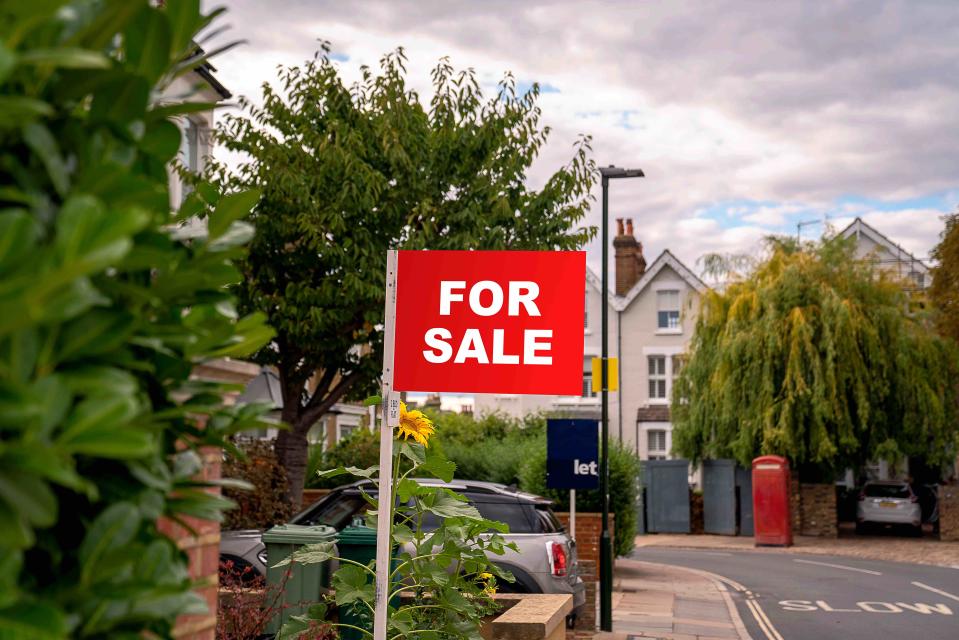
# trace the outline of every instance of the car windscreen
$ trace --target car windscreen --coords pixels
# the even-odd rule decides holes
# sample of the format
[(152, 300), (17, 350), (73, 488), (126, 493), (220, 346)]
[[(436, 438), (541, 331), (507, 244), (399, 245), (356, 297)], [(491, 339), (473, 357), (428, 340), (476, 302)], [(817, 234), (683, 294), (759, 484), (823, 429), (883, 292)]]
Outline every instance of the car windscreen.
[[(510, 533), (539, 533), (543, 530), (542, 525), (531, 512), (531, 505), (515, 501), (490, 501), (476, 500), (474, 496), (468, 496), (471, 504), (477, 508), (483, 518), (508, 524)], [(439, 520), (434, 514), (427, 512), (423, 516), (422, 528), (427, 531), (436, 529), (439, 525)]]
[(910, 489), (905, 485), (893, 485), (867, 484), (864, 489), (864, 496), (874, 498), (898, 498), (907, 499), (911, 497)]
[(329, 496), (314, 507), (303, 513), (294, 520), (295, 524), (304, 525), (325, 525), (333, 527), (339, 530), (349, 525), (355, 515), (365, 512), (368, 504), (359, 494), (339, 492)]

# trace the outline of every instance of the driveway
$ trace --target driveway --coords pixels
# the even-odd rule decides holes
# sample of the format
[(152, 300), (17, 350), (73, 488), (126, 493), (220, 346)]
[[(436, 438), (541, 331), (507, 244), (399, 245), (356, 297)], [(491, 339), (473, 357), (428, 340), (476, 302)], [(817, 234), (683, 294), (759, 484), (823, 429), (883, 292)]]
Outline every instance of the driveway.
[(878, 640), (882, 638), (915, 638), (919, 640), (959, 638), (959, 570), (952, 568), (820, 555), (740, 551), (709, 551), (645, 547), (633, 552), (631, 559), (697, 569), (721, 577), (731, 592), (742, 620), (753, 640), (804, 640), (811, 639)]

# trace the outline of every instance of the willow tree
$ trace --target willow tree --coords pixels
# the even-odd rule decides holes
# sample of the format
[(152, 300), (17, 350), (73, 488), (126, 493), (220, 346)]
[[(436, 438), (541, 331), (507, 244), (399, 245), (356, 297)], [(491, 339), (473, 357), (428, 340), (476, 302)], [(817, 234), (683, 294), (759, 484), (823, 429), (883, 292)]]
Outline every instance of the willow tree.
[(484, 95), (472, 70), (457, 73), (445, 59), (434, 68), (429, 100), (424, 102), (407, 84), (402, 50), (383, 57), (378, 70), (362, 67), (358, 83), (348, 86), (325, 51), (303, 65), (279, 69), (279, 82), (263, 85), (262, 107), (241, 99), (242, 113), (225, 116), (217, 135), (219, 143), (242, 158), (236, 167), (215, 166), (214, 177), (230, 190), (256, 188), (262, 195), (253, 216), (257, 231), (243, 266), (244, 280), (238, 290), (242, 310), (265, 312), (278, 335), (256, 358), (278, 370), (283, 399), (282, 419), (291, 427), (277, 438), (276, 453), (288, 472), (290, 501), (299, 503), (307, 460), (307, 432), (339, 400), (366, 396), (381, 372), (386, 255), (387, 249), (575, 249), (591, 238), (595, 229), (581, 224), (587, 210), (595, 172), (586, 137), (573, 148), (569, 162), (556, 168), (539, 189), (527, 187), (527, 173), (547, 138), (549, 129), (541, 124), (537, 88), (519, 95), (509, 75), (491, 95)]
[(674, 389), (674, 446), (678, 453), (693, 459), (731, 457), (746, 465), (759, 454), (783, 454), (797, 466), (822, 473), (860, 466), (868, 460), (916, 456), (935, 466), (954, 458), (958, 441), (956, 384), (959, 358), (955, 344), (932, 333), (922, 317), (915, 316), (899, 283), (868, 261), (855, 259), (853, 241), (836, 237), (802, 245), (783, 239), (770, 239), (768, 257), (741, 275), (732, 274), (726, 288), (704, 294), (688, 359)]

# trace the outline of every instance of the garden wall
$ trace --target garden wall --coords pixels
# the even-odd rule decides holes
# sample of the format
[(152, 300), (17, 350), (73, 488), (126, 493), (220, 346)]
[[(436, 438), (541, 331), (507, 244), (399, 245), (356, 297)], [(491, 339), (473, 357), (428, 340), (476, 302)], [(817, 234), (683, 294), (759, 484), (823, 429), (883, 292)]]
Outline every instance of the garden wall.
[[(577, 513), (575, 538), (580, 574), (586, 586), (586, 603), (576, 621), (576, 630), (593, 630), (597, 628), (598, 589), (600, 558), (600, 546), (602, 519), (601, 513)], [(555, 514), (569, 531), (569, 514), (565, 512)], [(614, 539), (615, 514), (609, 513), (610, 537)]]
[(959, 485), (955, 484), (952, 484), (939, 487), (940, 538), (943, 541), (959, 541)]

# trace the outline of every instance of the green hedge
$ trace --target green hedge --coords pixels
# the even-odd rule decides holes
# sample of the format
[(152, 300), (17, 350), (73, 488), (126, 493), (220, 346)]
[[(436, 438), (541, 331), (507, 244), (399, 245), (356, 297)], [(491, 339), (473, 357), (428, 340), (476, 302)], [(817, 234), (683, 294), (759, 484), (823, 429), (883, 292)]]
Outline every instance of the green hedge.
[[(238, 317), (228, 287), (241, 279), (232, 262), (242, 255), (253, 228), (241, 221), (258, 199), (256, 192), (222, 194), (203, 184), (172, 213), (167, 168), (181, 145), (181, 133), (170, 117), (210, 109), (209, 105), (157, 104), (165, 86), (200, 62), (194, 40), (213, 17), (200, 14), (198, 1), (168, 0), (162, 8), (144, 0), (69, 1), (5, 2), (0, 12), (0, 408), (0, 637), (38, 640), (171, 638), (176, 616), (206, 610), (188, 571), (188, 556), (156, 527), (160, 517), (218, 519), (226, 502), (192, 479), (201, 467), (200, 447), (223, 444), (229, 433), (258, 427), (258, 407), (223, 408), (223, 386), (189, 378), (196, 365), (222, 356), (243, 357), (264, 345), (272, 335), (259, 316)], [(197, 216), (208, 219), (208, 233), (182, 238), (178, 223)]]
[[(631, 448), (621, 445), (617, 440), (610, 440), (610, 511), (615, 514), (614, 549), (617, 556), (626, 556), (633, 550), (637, 526), (636, 506), (637, 500), (637, 478), (640, 473), (640, 462)], [(557, 511), (568, 510), (569, 490), (551, 490), (546, 488), (546, 467), (547, 459), (544, 440), (543, 446), (537, 449), (522, 468), (520, 486), (525, 490), (554, 500), (554, 507)], [(577, 490), (577, 511), (582, 512), (600, 512), (602, 508), (601, 497), (599, 490)]]
[[(468, 415), (441, 412), (431, 414), (438, 429), (429, 446), (439, 447), (457, 466), (456, 478), (489, 481), (516, 486), (520, 489), (552, 499), (558, 511), (568, 510), (568, 491), (551, 491), (546, 489), (546, 416), (533, 413), (519, 420), (494, 413), (478, 419)], [(640, 463), (632, 450), (613, 441), (611, 445), (610, 490), (612, 512), (616, 514), (615, 549), (618, 556), (627, 555), (633, 548), (637, 524), (635, 507), (637, 499), (636, 479), (640, 472)], [(378, 436), (361, 428), (323, 454), (316, 450), (311, 451), (311, 467), (316, 470), (351, 465), (363, 468), (378, 463)], [(577, 492), (577, 507), (580, 512), (600, 512), (601, 506), (598, 490)], [(317, 478), (315, 471), (310, 474), (307, 487), (331, 487), (343, 483), (342, 477), (327, 479)]]

